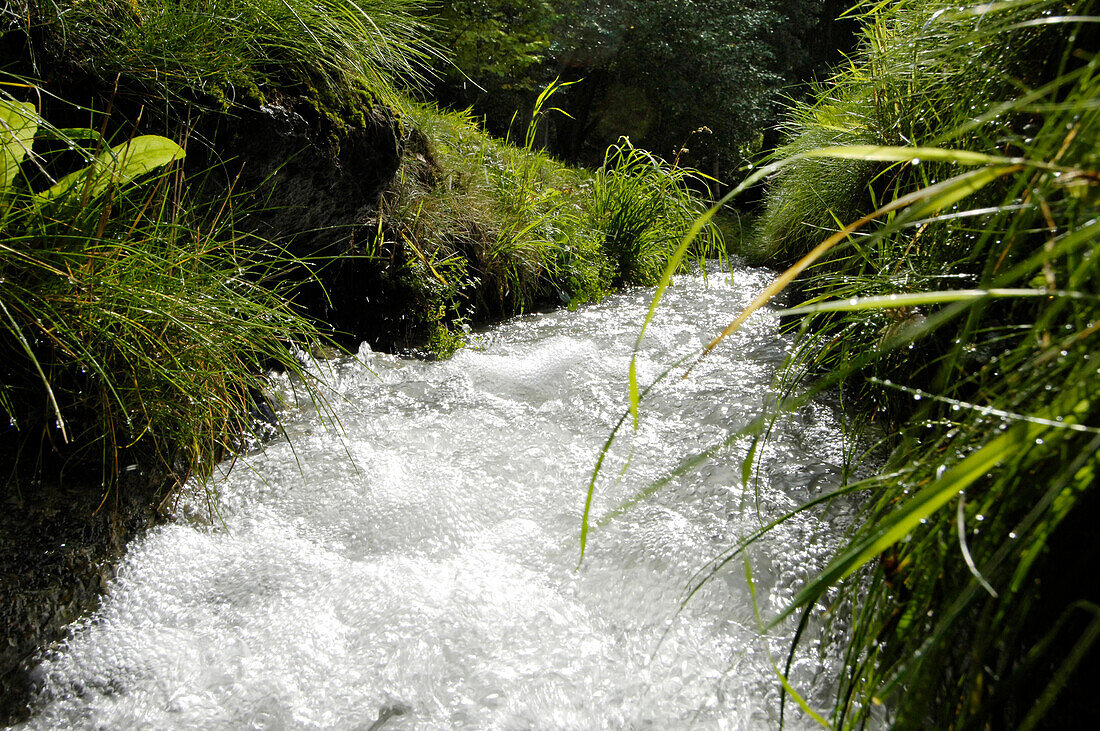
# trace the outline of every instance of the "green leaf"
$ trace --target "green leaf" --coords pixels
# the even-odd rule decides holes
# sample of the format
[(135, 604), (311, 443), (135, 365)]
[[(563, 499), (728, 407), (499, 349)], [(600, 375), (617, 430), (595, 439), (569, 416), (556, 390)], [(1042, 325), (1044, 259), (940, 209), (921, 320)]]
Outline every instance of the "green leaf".
[[(781, 310), (777, 314), (781, 316), (791, 316), (825, 312), (842, 312), (909, 307), (943, 304), (951, 302), (966, 302), (985, 299), (1022, 298), (1060, 298), (1096, 300), (1095, 296), (1075, 291), (1049, 290), (1041, 288), (992, 288), (986, 289), (951, 290), (908, 293), (833, 300)], [(1045, 285), (1045, 280), (1039, 275), (1031, 284)]]
[[(813, 710), (801, 695), (791, 685), (786, 675), (779, 667), (772, 656), (766, 640), (761, 640), (770, 665), (786, 693), (790, 695), (804, 712), (820, 725), (831, 730), (832, 726), (820, 714)], [(753, 607), (755, 618), (763, 638), (766, 634), (766, 630), (763, 626), (756, 589), (756, 585), (750, 563), (747, 556), (743, 556), (744, 575), (748, 586)]]
[(0, 99), (0, 196), (6, 195), (14, 179), (25, 156), (30, 149), (35, 134), (38, 128), (38, 118), (33, 104), (16, 102)]
[(36, 199), (41, 203), (51, 201), (68, 194), (79, 184), (89, 198), (97, 196), (114, 183), (128, 183), (140, 176), (184, 157), (185, 151), (170, 139), (156, 135), (137, 136), (127, 142), (100, 153), (89, 166), (64, 177), (57, 184), (37, 195)]
[(724, 197), (695, 220), (667, 261), (658, 285), (636, 339), (629, 366), (629, 391), (630, 407), (634, 428), (637, 429), (638, 421), (638, 408), (640, 401), (636, 364), (638, 353), (647, 328), (654, 317), (665, 292), (670, 285), (674, 274), (679, 268), (691, 244), (729, 200), (743, 188), (739, 187)]

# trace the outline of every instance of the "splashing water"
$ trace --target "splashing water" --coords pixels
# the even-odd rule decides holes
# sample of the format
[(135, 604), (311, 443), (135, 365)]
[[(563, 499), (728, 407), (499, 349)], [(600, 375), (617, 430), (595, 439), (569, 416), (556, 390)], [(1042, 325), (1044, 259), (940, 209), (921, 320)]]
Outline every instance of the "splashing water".
[[(741, 485), (742, 439), (590, 533), (585, 561), (578, 570), (580, 520), (588, 479), (601, 446), (625, 408), (628, 356), (653, 292), (636, 290), (587, 308), (519, 318), (492, 330), (444, 363), (370, 353), (317, 366), (334, 390), (329, 399), (340, 424), (334, 428), (305, 401), (287, 419), (289, 439), (223, 467), (215, 482), (222, 522), (204, 526), (205, 503), (199, 496), (183, 507), (185, 520), (157, 528), (132, 545), (98, 613), (73, 627), (70, 639), (42, 659), (41, 709), (27, 727), (166, 728), (772, 728), (778, 723), (779, 687), (768, 657), (783, 665), (792, 631), (788, 625), (761, 639), (740, 562), (734, 562), (679, 609), (692, 575), (745, 534), (839, 483), (844, 449), (833, 410), (816, 403), (780, 420), (761, 455), (757, 481)], [(746, 424), (763, 409), (790, 342), (778, 337), (775, 313), (764, 310), (684, 379), (666, 378), (643, 403), (638, 431), (625, 429), (604, 463), (593, 507), (594, 523), (674, 467)], [(733, 274), (677, 278), (642, 345), (638, 378), (643, 385), (719, 330), (770, 280), (769, 272), (739, 268)], [(836, 505), (830, 515), (804, 514), (780, 526), (750, 552), (761, 611), (773, 615), (820, 566), (847, 517)], [(823, 639), (802, 646), (792, 666), (792, 681), (812, 705), (824, 706), (839, 665), (839, 649)], [(808, 721), (788, 703), (787, 723), (798, 728)]]

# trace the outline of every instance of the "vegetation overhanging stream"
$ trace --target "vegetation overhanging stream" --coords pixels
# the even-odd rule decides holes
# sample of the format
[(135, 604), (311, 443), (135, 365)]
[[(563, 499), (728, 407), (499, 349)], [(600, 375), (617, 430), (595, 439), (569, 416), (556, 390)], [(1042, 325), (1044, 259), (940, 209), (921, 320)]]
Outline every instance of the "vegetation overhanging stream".
[[(1094, 0), (1007, 0), (998, 3), (894, 2), (667, 0), (419, 2), (415, 0), (224, 0), (13, 0), (0, 7), (0, 393), (3, 508), (0, 512), (0, 720), (42, 709), (33, 723), (227, 723), (343, 725), (698, 725), (981, 728), (1095, 726), (1100, 710), (1082, 680), (1099, 667), (1100, 586), (1087, 580), (1100, 558), (1094, 523), (1098, 458), (1096, 246), (1100, 211), (1100, 28)], [(776, 279), (739, 265), (705, 289), (684, 275), (694, 262), (734, 254), (781, 271)], [(279, 434), (278, 410), (291, 439), (237, 460), (227, 483), (209, 479), (224, 459)], [(352, 671), (386, 666), (349, 686), (312, 661), (326, 656)], [(564, 310), (475, 336), (486, 322), (567, 306)], [(176, 521), (133, 544), (119, 579), (110, 581), (129, 540), (174, 513)], [(181, 565), (168, 591), (141, 560)], [(289, 674), (250, 674), (278, 659), (298, 662)], [(553, 635), (552, 648), (529, 639), (532, 622)], [(95, 619), (71, 625), (111, 586)], [(387, 606), (408, 622), (394, 626), (371, 612)], [(415, 352), (444, 362), (402, 360), (381, 351)]]

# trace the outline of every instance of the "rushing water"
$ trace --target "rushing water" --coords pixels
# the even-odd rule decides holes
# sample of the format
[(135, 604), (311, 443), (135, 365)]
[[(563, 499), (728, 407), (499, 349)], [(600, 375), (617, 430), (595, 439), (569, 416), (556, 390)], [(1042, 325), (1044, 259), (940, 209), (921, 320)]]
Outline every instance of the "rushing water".
[[(586, 308), (520, 318), (489, 331), (444, 363), (370, 353), (317, 366), (334, 388), (328, 399), (340, 426), (331, 426), (303, 399), (286, 424), (290, 438), (224, 467), (217, 483), (221, 521), (210, 527), (201, 493), (181, 509), (192, 518), (158, 528), (132, 545), (98, 613), (75, 627), (68, 642), (46, 656), (39, 670), (42, 706), (30, 727), (161, 728), (747, 728), (776, 726), (780, 694), (768, 653), (784, 663), (790, 627), (762, 641), (740, 561), (733, 562), (678, 612), (684, 590), (697, 570), (760, 524), (839, 482), (843, 443), (833, 410), (817, 403), (779, 422), (762, 454), (758, 482), (741, 485), (741, 465), (748, 443), (741, 440), (591, 532), (584, 562), (578, 570), (580, 514), (594, 461), (625, 406), (628, 357), (653, 292), (637, 290)], [(667, 378), (643, 404), (638, 430), (625, 429), (606, 460), (593, 505), (594, 520), (612, 511), (676, 465), (745, 424), (764, 406), (789, 343), (778, 336), (775, 313), (764, 310), (683, 379)], [(644, 339), (638, 372), (643, 385), (684, 354), (698, 349), (768, 282), (769, 273), (741, 268), (730, 275), (678, 278)], [(783, 524), (750, 552), (761, 611), (773, 615), (822, 561), (845, 517), (804, 515)], [(836, 648), (824, 641), (807, 644), (794, 663), (793, 681), (813, 704), (823, 705), (836, 671)], [(805, 723), (791, 703), (787, 722)]]

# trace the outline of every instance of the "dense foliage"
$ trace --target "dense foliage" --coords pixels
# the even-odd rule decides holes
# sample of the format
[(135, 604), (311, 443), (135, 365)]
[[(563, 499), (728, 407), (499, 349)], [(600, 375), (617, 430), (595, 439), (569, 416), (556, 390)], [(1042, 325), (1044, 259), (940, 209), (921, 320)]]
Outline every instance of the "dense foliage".
[[(556, 77), (579, 82), (557, 101), (571, 116), (557, 119), (541, 142), (568, 159), (598, 164), (605, 149), (623, 135), (667, 159), (673, 159), (694, 131), (706, 126), (710, 133), (692, 138), (686, 158), (694, 166), (734, 175), (734, 167), (760, 145), (762, 133), (778, 118), (781, 97), (825, 65), (847, 41), (833, 19), (845, 8), (842, 3), (825, 0), (811, 2), (711, 0), (605, 0), (596, 3), (559, 0), (528, 4), (520, 17), (509, 0), (454, 0), (445, 3), (438, 21), (446, 43), (459, 43), (458, 69), (469, 78), (453, 75), (439, 90), (452, 104), (473, 104), (478, 112), (487, 116), (489, 128), (503, 135), (517, 106), (533, 102), (532, 89)], [(509, 21), (514, 32), (501, 35), (498, 30)]]
[[(890, 451), (881, 475), (842, 490), (867, 496), (863, 522), (823, 574), (810, 581), (783, 616), (801, 610), (805, 622), (838, 605), (853, 608), (851, 642), (831, 721), (839, 727), (861, 727), (881, 722), (880, 707), (897, 727), (977, 728), (1090, 726), (1100, 715), (1086, 685), (1097, 665), (1100, 597), (1088, 577), (1100, 554), (1094, 522), (1100, 453), (1096, 332), (1100, 314), (1097, 244), (1100, 209), (1100, 75), (1094, 1), (1015, 0), (991, 5), (960, 6), (946, 2), (900, 2), (869, 9), (859, 58), (794, 111), (761, 224), (760, 245), (765, 256), (794, 264), (779, 285), (802, 273), (802, 304), (787, 314), (802, 317), (801, 341), (786, 378), (790, 390), (811, 384), (811, 394), (837, 384)], [(839, 583), (843, 601), (830, 592)]]
[(461, 83), (478, 79), (494, 80), (497, 86), (516, 86), (532, 88), (537, 81), (529, 75), (533, 68), (542, 62), (550, 43), (550, 31), (556, 17), (553, 0), (476, 0), (442, 2), (426, 11), (438, 32), (442, 46), (450, 51), (448, 62), (441, 71), (453, 82)]
[[(567, 73), (596, 87), (577, 108), (578, 125), (574, 133), (584, 136), (594, 124), (597, 140), (624, 134), (664, 156), (673, 157), (692, 130), (706, 126), (713, 134), (692, 144), (708, 151), (706, 161), (740, 162), (740, 148), (753, 144), (763, 128), (777, 116), (780, 90), (794, 82), (807, 60), (799, 36), (813, 25), (822, 3), (738, 2), (731, 0), (701, 0), (697, 2), (614, 0), (598, 4), (567, 2), (556, 36), (555, 57)], [(604, 104), (594, 109), (595, 95), (603, 95)]]

